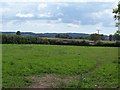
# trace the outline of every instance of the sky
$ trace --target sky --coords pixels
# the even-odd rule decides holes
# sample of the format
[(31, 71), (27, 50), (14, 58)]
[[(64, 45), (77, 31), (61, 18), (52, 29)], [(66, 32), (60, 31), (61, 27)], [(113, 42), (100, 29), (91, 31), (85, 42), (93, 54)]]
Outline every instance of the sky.
[(81, 2), (76, 1), (76, 2), (53, 2), (39, 2), (33, 1), (35, 2), (30, 1), (30, 2), (24, 0), (23, 2), (17, 2), (19, 1), (13, 2), (9, 2), (5, 0), (4, 1), (2, 0), (0, 3), (0, 15), (1, 21), (0, 26), (4, 32), (8, 31), (15, 32), (19, 30), (19, 31), (24, 32), (45, 33), (86, 33), (90, 34), (93, 33), (97, 33), (98, 28), (100, 30), (100, 34), (104, 34), (108, 35), (110, 34), (114, 34), (117, 29), (117, 27), (115, 27), (115, 21), (113, 17), (114, 15), (112, 12), (114, 7), (115, 9), (117, 5), (117, 0), (103, 0), (105, 1), (95, 0), (90, 1), (88, 0), (81, 0)]

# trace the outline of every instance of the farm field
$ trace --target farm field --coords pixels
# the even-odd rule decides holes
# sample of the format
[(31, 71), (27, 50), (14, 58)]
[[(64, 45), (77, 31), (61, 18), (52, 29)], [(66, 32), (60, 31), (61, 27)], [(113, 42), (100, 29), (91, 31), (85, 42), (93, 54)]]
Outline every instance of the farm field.
[(73, 46), (53, 45), (23, 44), (3, 44), (2, 47), (2, 72), (3, 76), (2, 81), (3, 87), (14, 87), (43, 88), (53, 87), (68, 88), (72, 88), (70, 87), (77, 88), (117, 88), (118, 86), (118, 48), (116, 47), (100, 47), (80, 46)]

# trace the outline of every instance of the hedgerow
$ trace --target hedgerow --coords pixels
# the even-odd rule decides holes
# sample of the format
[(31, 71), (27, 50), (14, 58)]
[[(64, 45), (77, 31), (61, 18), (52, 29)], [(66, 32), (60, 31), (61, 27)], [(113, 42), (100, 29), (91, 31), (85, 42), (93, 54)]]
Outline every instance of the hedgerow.
[(57, 39), (45, 38), (44, 36), (44, 38), (36, 36), (28, 36), (18, 35), (14, 35), (2, 34), (0, 38), (2, 38), (1, 41), (2, 39), (2, 44), (43, 44), (58, 45), (68, 45), (83, 46), (106, 46), (115, 47), (119, 47), (120, 46), (120, 42), (118, 41), (117, 41), (113, 43), (108, 42), (104, 42), (98, 41), (91, 44), (91, 42), (84, 40), (78, 40), (68, 39), (70, 40), (66, 39), (67, 40), (63, 39)]

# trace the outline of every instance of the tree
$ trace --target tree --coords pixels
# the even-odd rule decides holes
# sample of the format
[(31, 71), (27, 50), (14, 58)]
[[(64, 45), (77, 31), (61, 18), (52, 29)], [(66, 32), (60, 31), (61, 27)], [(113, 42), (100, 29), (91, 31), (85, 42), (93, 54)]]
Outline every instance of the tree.
[(72, 39), (72, 37), (67, 34), (58, 34), (54, 36), (57, 38), (63, 38)]
[(101, 38), (99, 34), (93, 33), (95, 34), (91, 34), (90, 36), (90, 40), (92, 40), (96, 42), (97, 41), (101, 39), (99, 38)]
[(117, 24), (116, 22), (116, 27), (119, 27), (120, 23), (119, 20), (120, 22), (120, 1), (117, 6), (118, 7), (113, 9), (113, 13), (116, 14), (114, 16), (115, 20), (118, 20)]
[(22, 32), (18, 31), (17, 30), (16, 35), (21, 35), (21, 33)]
[(116, 14), (114, 16), (115, 20), (120, 20), (120, 1), (117, 6), (117, 8), (113, 9), (113, 13)]
[(105, 40), (105, 38), (103, 34), (99, 34), (100, 38), (100, 40)]
[(114, 35), (114, 39), (119, 41), (120, 39), (120, 31), (118, 30), (117, 30)]
[[(120, 28), (120, 2), (119, 2), (117, 6), (117, 8), (113, 9), (113, 13), (116, 14), (114, 16), (115, 20), (119, 20), (118, 21), (116, 24), (117, 27), (119, 27), (118, 29)], [(120, 30), (118, 30), (117, 30), (114, 35), (114, 39), (116, 40), (120, 40)]]
[(110, 34), (109, 37), (109, 41), (112, 41), (113, 39), (113, 35)]

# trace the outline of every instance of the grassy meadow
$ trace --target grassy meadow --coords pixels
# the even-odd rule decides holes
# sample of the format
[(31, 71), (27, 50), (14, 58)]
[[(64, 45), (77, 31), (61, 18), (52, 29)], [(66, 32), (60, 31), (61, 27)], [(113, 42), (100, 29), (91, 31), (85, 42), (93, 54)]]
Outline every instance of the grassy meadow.
[[(118, 48), (116, 47), (100, 47), (80, 46), (74, 46), (54, 45), (45, 45), (25, 44), (3, 44), (2, 47), (2, 70), (3, 76), (2, 81), (3, 87), (35, 87), (35, 84), (37, 84), (36, 87), (40, 87), (41, 84), (38, 82), (43, 82), (46, 84), (50, 84), (51, 82), (54, 84), (46, 86), (44, 84), (44, 87), (61, 87), (88, 88), (105, 88), (109, 87), (110, 88), (114, 88), (118, 87), (118, 62), (117, 64), (118, 58)], [(50, 82), (44, 82), (45, 80)]]

